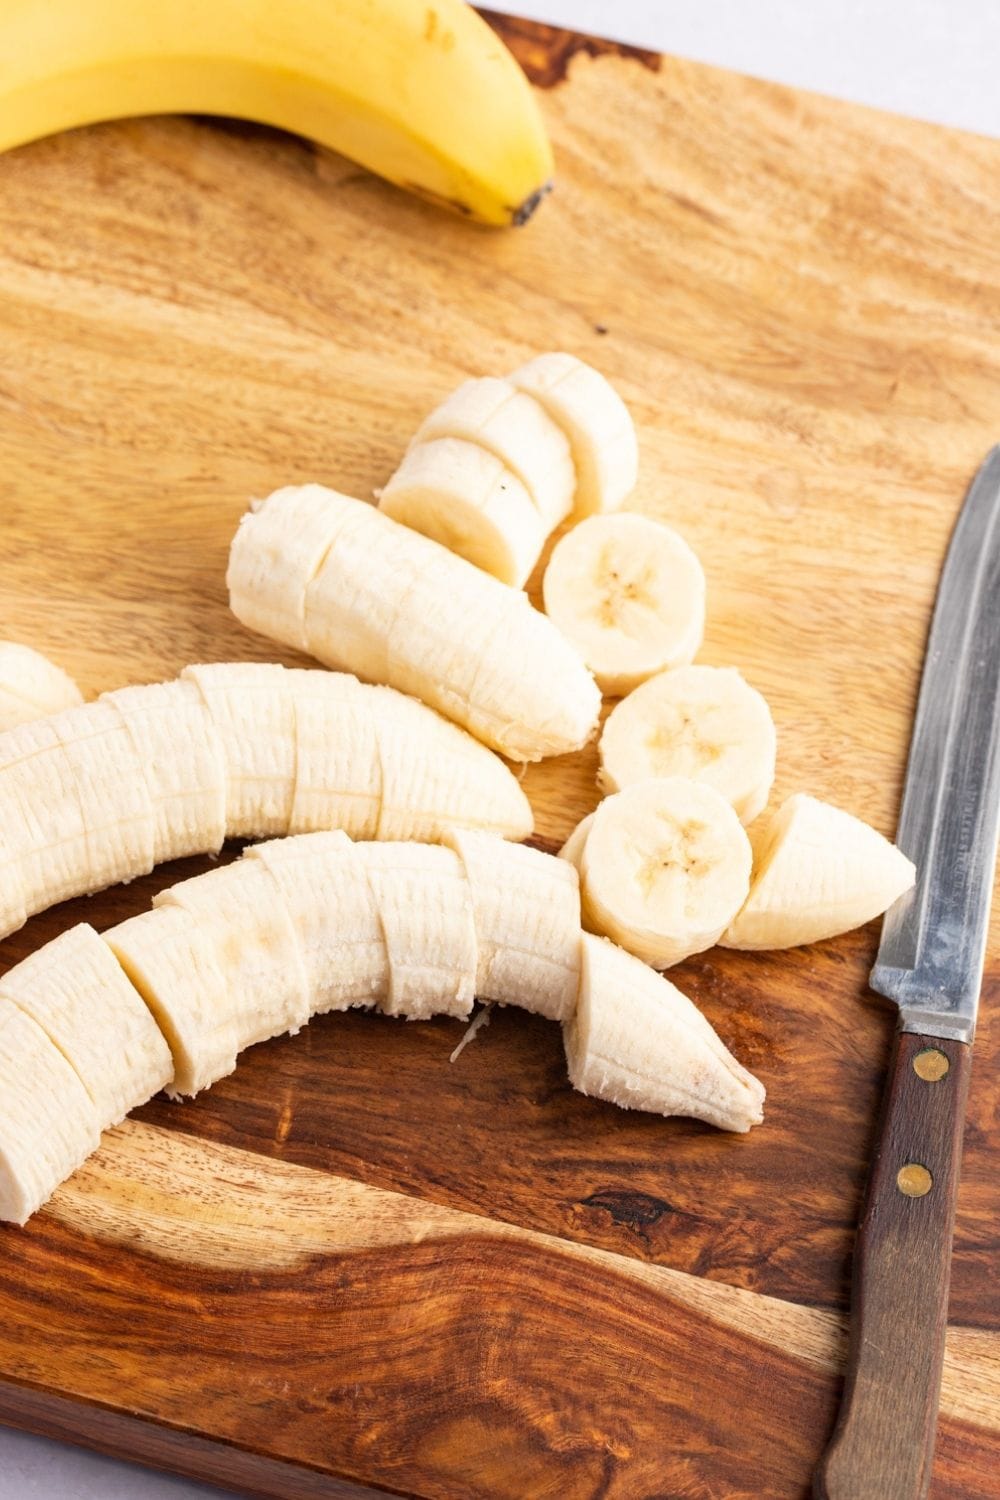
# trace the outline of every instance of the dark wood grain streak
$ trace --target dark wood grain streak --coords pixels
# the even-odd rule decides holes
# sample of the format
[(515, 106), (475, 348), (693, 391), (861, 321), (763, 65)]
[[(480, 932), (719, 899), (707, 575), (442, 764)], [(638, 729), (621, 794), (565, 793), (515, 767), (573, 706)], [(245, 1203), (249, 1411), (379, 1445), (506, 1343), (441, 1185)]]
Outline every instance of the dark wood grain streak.
[[(851, 1343), (842, 1407), (836, 1431), (815, 1478), (815, 1500), (865, 1500), (874, 1493), (882, 1500), (923, 1500), (930, 1484), (947, 1316), (955, 1205), (972, 1057), (971, 1046), (900, 1032), (893, 1053), (882, 1116), (866, 1194), (866, 1205), (855, 1245)], [(917, 1072), (921, 1056), (947, 1059), (945, 1076), (923, 1079)]]
[(534, 21), (528, 21), (499, 12), (476, 7), (510, 49), (535, 87), (552, 88), (566, 79), (573, 61), (578, 55), (593, 58), (612, 56), (634, 60), (653, 72), (659, 71), (663, 60), (659, 53), (628, 44)]

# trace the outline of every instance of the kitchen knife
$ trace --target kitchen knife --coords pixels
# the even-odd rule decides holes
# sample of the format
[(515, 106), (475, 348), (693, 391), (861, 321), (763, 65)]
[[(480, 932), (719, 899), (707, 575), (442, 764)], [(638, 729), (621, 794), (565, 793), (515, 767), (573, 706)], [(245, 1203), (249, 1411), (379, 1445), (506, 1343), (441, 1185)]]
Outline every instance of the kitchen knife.
[(815, 1500), (921, 1500), (930, 1482), (944, 1348), (953, 1227), (966, 1099), (996, 860), (1000, 799), (1000, 451), (994, 447), (973, 482), (955, 526), (938, 589), (911, 744), (897, 843), (917, 866), (917, 885), (887, 913), (870, 987), (899, 1006), (898, 1031), (855, 1249), (851, 1334), (845, 1390), (836, 1429), (814, 1479)]

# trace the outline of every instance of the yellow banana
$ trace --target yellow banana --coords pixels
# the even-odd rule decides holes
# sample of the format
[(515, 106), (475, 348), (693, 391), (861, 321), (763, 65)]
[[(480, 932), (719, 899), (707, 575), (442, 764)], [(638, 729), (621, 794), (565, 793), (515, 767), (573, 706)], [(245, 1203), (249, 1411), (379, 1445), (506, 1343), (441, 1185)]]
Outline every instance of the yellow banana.
[(355, 160), (397, 184), (491, 225), (518, 223), (528, 217), (550, 184), (553, 159), (543, 123), (529, 84), (508, 50), (465, 0), (290, 0), (286, 6), (263, 0), (97, 0), (0, 0), (0, 151), (67, 128), (109, 119), (158, 113), (195, 112), (246, 118), (302, 134)]

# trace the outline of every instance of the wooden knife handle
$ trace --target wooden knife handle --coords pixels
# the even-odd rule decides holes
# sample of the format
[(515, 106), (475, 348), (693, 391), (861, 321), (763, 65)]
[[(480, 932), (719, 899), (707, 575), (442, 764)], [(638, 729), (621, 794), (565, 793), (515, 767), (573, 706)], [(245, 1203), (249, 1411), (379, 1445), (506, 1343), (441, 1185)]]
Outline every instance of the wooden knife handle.
[(854, 1255), (851, 1337), (844, 1393), (837, 1426), (814, 1478), (814, 1500), (923, 1500), (930, 1482), (943, 1360), (955, 1206), (971, 1058), (970, 1045), (900, 1032), (897, 1037)]

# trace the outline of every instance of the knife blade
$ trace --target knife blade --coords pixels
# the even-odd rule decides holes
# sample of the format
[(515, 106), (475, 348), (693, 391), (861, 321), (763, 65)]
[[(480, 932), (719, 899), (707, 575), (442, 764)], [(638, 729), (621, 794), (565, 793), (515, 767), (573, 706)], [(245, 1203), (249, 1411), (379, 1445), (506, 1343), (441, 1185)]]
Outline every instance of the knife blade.
[(814, 1477), (815, 1500), (923, 1500), (930, 1484), (943, 1360), (954, 1219), (966, 1101), (1000, 831), (1000, 447), (995, 447), (973, 480), (952, 535), (937, 592), (911, 742), (897, 842), (918, 868), (915, 886), (887, 913), (870, 987), (898, 1005), (899, 1025), (854, 1253), (850, 1343), (843, 1396), (835, 1430)]

